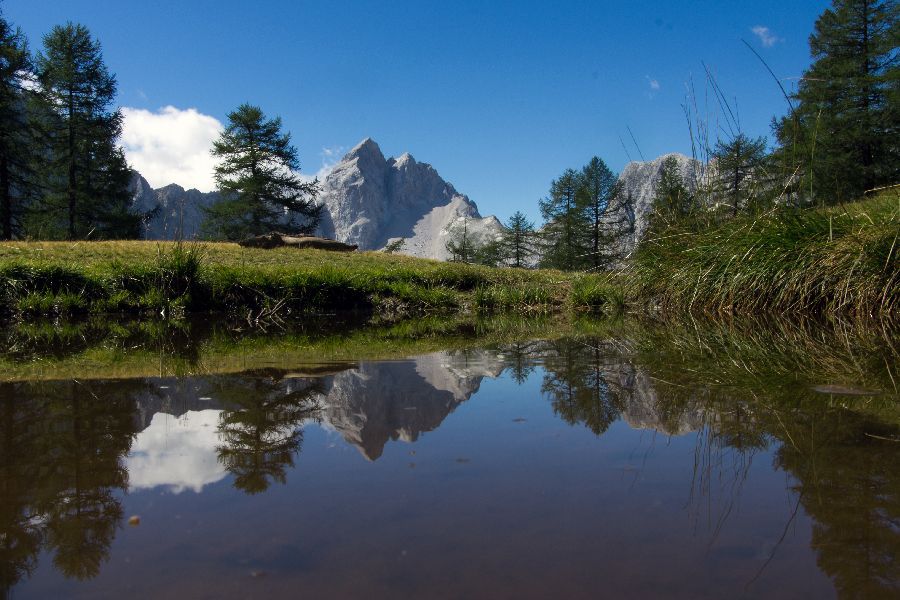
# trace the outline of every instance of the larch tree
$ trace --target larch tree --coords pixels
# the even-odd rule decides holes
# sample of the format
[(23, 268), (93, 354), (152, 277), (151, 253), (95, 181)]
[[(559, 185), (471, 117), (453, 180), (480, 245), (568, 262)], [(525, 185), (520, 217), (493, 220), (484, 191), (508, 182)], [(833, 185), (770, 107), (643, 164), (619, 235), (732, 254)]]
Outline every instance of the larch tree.
[(780, 153), (793, 161), (798, 171), (803, 174), (801, 191), (824, 203), (839, 202), (857, 198), (867, 190), (900, 182), (900, 74), (900, 5), (894, 0), (834, 0), (831, 7), (819, 17), (809, 41), (812, 63), (800, 81), (793, 99), (797, 104), (788, 116), (775, 123), (775, 132), (781, 146)]
[(716, 162), (718, 178), (718, 190), (731, 208), (732, 215), (736, 216), (742, 208), (746, 206), (753, 192), (747, 188), (755, 176), (759, 176), (766, 154), (766, 143), (765, 138), (750, 138), (741, 132), (728, 141), (718, 141), (712, 154)]
[(505, 263), (513, 267), (520, 268), (528, 267), (535, 252), (535, 238), (534, 224), (520, 211), (516, 211), (508, 220), (500, 241), (501, 254)]
[(653, 210), (650, 216), (650, 229), (657, 230), (676, 222), (688, 216), (693, 210), (693, 196), (686, 185), (679, 168), (678, 159), (673, 156), (669, 156), (663, 162), (653, 201)]
[(100, 45), (83, 25), (68, 23), (54, 28), (43, 39), (43, 51), (36, 57), (36, 71), (39, 88), (40, 122), (46, 139), (45, 160), (42, 166), (43, 193), (31, 220), (32, 233), (41, 237), (83, 238), (87, 236), (117, 238), (138, 237), (141, 215), (131, 213), (129, 185), (132, 175), (118, 142), (122, 128), (122, 113), (111, 108), (117, 92), (116, 80), (104, 64)]
[(32, 67), (26, 38), (19, 28), (14, 28), (3, 16), (0, 5), (0, 240), (10, 240), (22, 233), (22, 220), (26, 201), (34, 186), (34, 181), (30, 157), (34, 147), (34, 138), (27, 110), (29, 92), (24, 82), (31, 76)]
[(581, 184), (581, 174), (573, 169), (567, 169), (560, 177), (552, 182), (549, 196), (539, 202), (539, 207), (545, 223), (542, 229), (542, 235), (544, 239), (541, 263), (544, 267), (556, 268), (564, 270), (574, 270), (582, 268), (587, 250), (583, 243), (584, 219), (578, 201), (578, 195)]
[(448, 237), (445, 247), (449, 255), (449, 260), (452, 262), (472, 263), (477, 262), (477, 248), (476, 241), (470, 232), (468, 226), (468, 217), (463, 216), (462, 223), (455, 223), (448, 229)]
[(583, 168), (580, 175), (580, 186), (578, 192), (578, 202), (586, 228), (587, 248), (587, 263), (592, 270), (598, 270), (608, 264), (611, 257), (616, 253), (613, 247), (622, 229), (615, 227), (611, 227), (609, 221), (609, 212), (620, 198), (621, 190), (617, 175), (610, 170), (603, 160), (595, 156)]
[(297, 175), (300, 169), (296, 148), (291, 145), (290, 133), (282, 133), (282, 122), (279, 116), (269, 120), (258, 106), (243, 104), (228, 115), (228, 125), (213, 146), (212, 153), (219, 161), (214, 172), (217, 188), (223, 199), (207, 209), (203, 228), (206, 235), (213, 238), (234, 240), (275, 230), (293, 234), (311, 233), (318, 224), (321, 207), (316, 204), (319, 187), (318, 180), (306, 181)]

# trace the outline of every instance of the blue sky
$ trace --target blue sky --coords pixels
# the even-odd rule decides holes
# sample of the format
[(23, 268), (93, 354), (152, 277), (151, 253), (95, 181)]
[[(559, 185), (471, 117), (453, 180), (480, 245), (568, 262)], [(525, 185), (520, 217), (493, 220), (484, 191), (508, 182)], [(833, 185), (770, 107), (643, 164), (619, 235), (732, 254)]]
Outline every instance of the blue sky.
[[(497, 214), (502, 220), (519, 208), (537, 219), (537, 200), (546, 194), (550, 181), (567, 167), (579, 167), (598, 154), (617, 172), (640, 154), (649, 159), (670, 151), (690, 152), (688, 129), (682, 110), (687, 82), (692, 78), (702, 96), (704, 61), (738, 109), (743, 130), (752, 135), (769, 135), (770, 120), (787, 109), (779, 89), (740, 39), (751, 43), (789, 87), (809, 64), (808, 38), (816, 18), (830, 2), (806, 0), (643, 2), (488, 2), (298, 1), (160, 0), (152, 2), (89, 0), (4, 0), (4, 17), (23, 28), (35, 50), (50, 27), (71, 20), (86, 25), (103, 45), (104, 58), (119, 80), (119, 104), (132, 109), (131, 143), (142, 147), (134, 156), (152, 173), (151, 184), (165, 186), (167, 177), (182, 177), (178, 184), (203, 186), (207, 167), (202, 149), (215, 125), (242, 101), (258, 104), (270, 115), (281, 115), (298, 148), (304, 173), (313, 173), (368, 135), (378, 142), (387, 156), (409, 151), (478, 203), (482, 214)], [(163, 120), (151, 118), (165, 106), (174, 107)], [(630, 139), (627, 127), (633, 132), (641, 153)]]

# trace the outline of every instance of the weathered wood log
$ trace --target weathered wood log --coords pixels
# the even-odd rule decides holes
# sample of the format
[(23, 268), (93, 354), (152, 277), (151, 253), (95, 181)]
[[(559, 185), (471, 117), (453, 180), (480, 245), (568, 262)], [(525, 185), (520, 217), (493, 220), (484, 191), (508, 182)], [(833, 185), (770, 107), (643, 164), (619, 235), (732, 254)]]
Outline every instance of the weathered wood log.
[(274, 232), (251, 237), (240, 241), (239, 246), (268, 249), (285, 246), (349, 252), (356, 250), (359, 246), (346, 244), (330, 239), (312, 236), (295, 236)]

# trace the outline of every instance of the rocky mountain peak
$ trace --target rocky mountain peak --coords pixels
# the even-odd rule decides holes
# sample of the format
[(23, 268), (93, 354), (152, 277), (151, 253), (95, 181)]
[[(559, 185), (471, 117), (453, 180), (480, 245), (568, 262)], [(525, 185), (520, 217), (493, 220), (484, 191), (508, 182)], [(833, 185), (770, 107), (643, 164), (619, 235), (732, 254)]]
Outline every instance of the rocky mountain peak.
[(679, 153), (669, 153), (650, 161), (633, 161), (626, 165), (618, 178), (626, 199), (623, 209), (629, 213), (628, 220), (634, 225), (623, 245), (627, 252), (633, 250), (645, 232), (662, 172), (664, 163), (669, 158), (675, 159), (682, 178), (689, 191), (693, 192), (703, 176), (703, 166), (699, 161)]
[(130, 185), (132, 195), (131, 210), (147, 216), (142, 225), (142, 238), (152, 240), (175, 239), (191, 239), (198, 236), (204, 216), (203, 209), (215, 203), (221, 198), (217, 192), (203, 193), (196, 189), (185, 190), (182, 186), (173, 183), (161, 188), (153, 189), (144, 177), (134, 171)]
[(430, 164), (416, 161), (408, 151), (397, 158), (385, 159), (378, 146), (371, 138), (366, 138), (351, 150), (325, 178), (320, 198), (324, 206), (320, 231), (322, 235), (369, 250), (380, 249), (393, 240), (402, 238), (405, 242), (402, 252), (416, 256), (441, 259), (447, 258), (446, 243), (448, 232), (460, 218), (469, 219), (469, 229), (477, 236), (480, 230), (485, 235), (496, 237), (502, 229), (496, 219), (482, 219), (475, 204), (442, 178)]
[(409, 152), (405, 152), (395, 159), (391, 159), (394, 161), (394, 165), (398, 168), (406, 168), (413, 167), (417, 164), (415, 159)]
[(367, 137), (351, 149), (343, 158), (341, 163), (355, 162), (365, 167), (373, 167), (382, 165), (386, 160), (378, 144), (372, 139)]

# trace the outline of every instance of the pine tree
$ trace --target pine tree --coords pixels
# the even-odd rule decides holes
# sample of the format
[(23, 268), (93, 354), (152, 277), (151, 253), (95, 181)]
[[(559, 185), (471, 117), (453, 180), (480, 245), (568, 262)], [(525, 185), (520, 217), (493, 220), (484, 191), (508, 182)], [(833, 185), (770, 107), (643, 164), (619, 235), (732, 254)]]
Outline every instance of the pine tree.
[(718, 141), (712, 154), (716, 161), (718, 176), (719, 190), (727, 200), (728, 205), (731, 206), (733, 216), (737, 215), (741, 208), (746, 206), (753, 192), (747, 188), (754, 176), (758, 176), (765, 157), (766, 143), (765, 138), (751, 138), (740, 132), (728, 142)]
[(25, 79), (30, 76), (32, 68), (27, 42), (21, 30), (13, 27), (2, 15), (2, 6), (0, 6), (0, 240), (8, 240), (21, 235), (22, 219), (26, 199), (33, 188), (34, 181), (29, 158), (34, 145), (32, 132), (27, 114), (28, 92), (23, 86)]
[(653, 210), (650, 216), (650, 228), (656, 230), (679, 221), (691, 213), (693, 206), (693, 197), (690, 193), (682, 177), (677, 159), (673, 156), (669, 156), (663, 162), (662, 167), (653, 202)]
[(86, 26), (69, 23), (55, 28), (44, 38), (44, 51), (37, 56), (36, 69), (40, 90), (41, 120), (48, 146), (43, 173), (44, 194), (30, 224), (33, 233), (41, 236), (74, 239), (89, 236), (118, 238), (139, 236), (140, 216), (129, 211), (131, 198), (128, 189), (130, 174), (123, 152), (117, 143), (122, 127), (121, 111), (110, 109), (116, 95), (116, 81), (103, 62), (100, 43), (92, 38)]
[(223, 199), (208, 209), (203, 231), (211, 237), (235, 240), (276, 230), (295, 234), (312, 232), (318, 225), (320, 210), (315, 201), (319, 188), (318, 181), (303, 181), (295, 174), (300, 168), (296, 149), (290, 144), (290, 133), (281, 133), (282, 123), (280, 116), (269, 120), (258, 106), (243, 104), (228, 115), (228, 126), (213, 146), (212, 155), (222, 160), (215, 168), (215, 180)]
[(543, 228), (544, 246), (541, 262), (542, 266), (567, 270), (575, 270), (582, 267), (587, 250), (582, 241), (585, 222), (577, 200), (578, 191), (581, 187), (581, 175), (573, 169), (568, 169), (557, 179), (552, 182), (549, 197), (541, 200), (539, 206), (545, 224)]
[(501, 256), (506, 263), (513, 267), (522, 268), (529, 266), (530, 260), (535, 255), (534, 236), (534, 224), (520, 211), (516, 211), (508, 220), (500, 241)]
[(452, 262), (472, 263), (476, 262), (476, 249), (475, 241), (468, 228), (468, 217), (463, 217), (462, 225), (455, 223), (450, 229), (448, 239), (445, 246), (449, 254), (449, 260)]
[(794, 98), (797, 104), (793, 112), (776, 123), (775, 129), (782, 155), (793, 161), (805, 176), (801, 190), (826, 203), (855, 199), (867, 190), (900, 181), (900, 71), (900, 56), (897, 51), (900, 40), (900, 7), (895, 0), (834, 0), (831, 7), (819, 17), (809, 41), (813, 63), (801, 80)]
[(621, 191), (617, 175), (610, 170), (603, 160), (595, 155), (582, 170), (580, 176), (580, 187), (578, 193), (578, 200), (586, 227), (587, 247), (588, 251), (587, 262), (594, 271), (606, 265), (612, 256), (616, 254), (614, 247), (617, 237), (621, 234), (621, 229), (609, 226), (609, 212), (618, 200)]
[(504, 262), (502, 241), (499, 239), (482, 239), (475, 242), (474, 249), (474, 262), (477, 264), (494, 267), (500, 266)]

